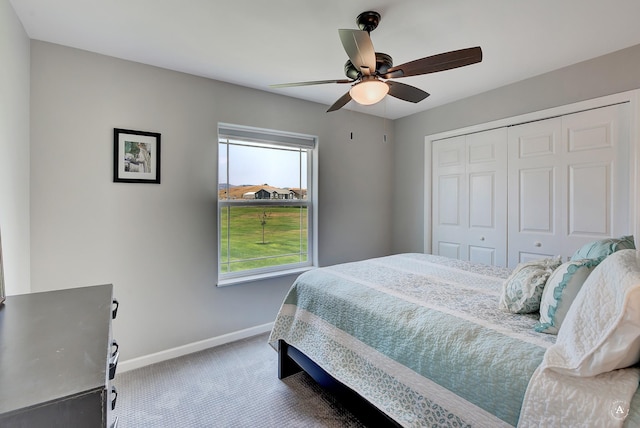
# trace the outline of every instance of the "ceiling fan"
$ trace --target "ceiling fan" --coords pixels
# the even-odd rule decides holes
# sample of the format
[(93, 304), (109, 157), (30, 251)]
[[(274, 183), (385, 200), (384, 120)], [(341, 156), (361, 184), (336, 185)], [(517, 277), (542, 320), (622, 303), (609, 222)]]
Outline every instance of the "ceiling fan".
[(391, 55), (375, 52), (370, 36), (370, 32), (377, 28), (381, 18), (379, 13), (374, 11), (367, 11), (360, 14), (356, 21), (360, 30), (348, 29), (338, 29), (341, 42), (349, 58), (345, 64), (344, 68), (347, 79), (313, 81), (270, 85), (270, 87), (277, 88), (313, 85), (335, 83), (342, 84), (346, 83), (353, 84), (349, 91), (340, 98), (329, 108), (327, 112), (338, 110), (353, 99), (361, 105), (372, 105), (382, 100), (387, 94), (399, 99), (410, 102), (418, 103), (430, 95), (426, 92), (416, 87), (391, 80), (399, 78), (414, 76), (443, 71), (477, 63), (482, 61), (482, 51), (480, 47), (476, 47), (452, 51), (419, 59), (393, 67), (393, 61)]

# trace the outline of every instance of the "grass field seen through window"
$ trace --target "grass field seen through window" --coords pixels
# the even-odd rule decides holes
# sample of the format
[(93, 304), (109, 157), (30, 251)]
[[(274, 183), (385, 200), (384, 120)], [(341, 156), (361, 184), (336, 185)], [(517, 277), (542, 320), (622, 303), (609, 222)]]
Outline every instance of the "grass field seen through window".
[(245, 270), (307, 261), (307, 208), (298, 206), (270, 206), (265, 204), (261, 206), (228, 206), (220, 209), (220, 273), (227, 273)]

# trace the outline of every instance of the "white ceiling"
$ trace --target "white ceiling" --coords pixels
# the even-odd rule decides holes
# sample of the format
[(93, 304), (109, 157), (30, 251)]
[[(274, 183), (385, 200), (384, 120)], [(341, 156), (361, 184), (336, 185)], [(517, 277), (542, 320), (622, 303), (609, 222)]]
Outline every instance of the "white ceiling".
[(640, 43), (640, 0), (316, 0), (92, 0), (10, 0), (30, 38), (59, 44), (320, 103), (329, 106), (349, 89), (348, 85), (334, 84), (277, 89), (268, 88), (270, 84), (345, 78), (343, 68), (347, 59), (338, 36), (338, 28), (357, 28), (355, 19), (362, 11), (375, 10), (382, 15), (380, 26), (370, 34), (376, 51), (392, 55), (395, 65), (443, 52), (476, 46), (483, 48), (483, 62), (462, 68), (398, 80), (427, 91), (432, 95), (417, 105), (388, 97), (376, 106), (359, 106), (352, 101), (344, 108), (395, 119)]

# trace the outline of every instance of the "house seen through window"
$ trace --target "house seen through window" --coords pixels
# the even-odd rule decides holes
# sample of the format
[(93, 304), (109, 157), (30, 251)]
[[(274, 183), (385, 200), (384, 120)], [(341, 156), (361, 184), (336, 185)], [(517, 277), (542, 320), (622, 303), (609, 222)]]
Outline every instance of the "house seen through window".
[(225, 124), (220, 124), (218, 131), (219, 158), (218, 193), (219, 285), (272, 275), (276, 275), (310, 267), (313, 263), (314, 224), (313, 220), (315, 208), (313, 189), (315, 137)]

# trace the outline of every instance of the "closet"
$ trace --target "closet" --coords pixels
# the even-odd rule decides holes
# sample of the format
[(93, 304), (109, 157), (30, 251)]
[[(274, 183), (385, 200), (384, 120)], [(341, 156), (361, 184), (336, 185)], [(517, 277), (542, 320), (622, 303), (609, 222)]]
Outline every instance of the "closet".
[(631, 193), (630, 107), (628, 102), (616, 104), (444, 138), (431, 141), (431, 252), (436, 254), (493, 265), (514, 267), (521, 262), (551, 256), (562, 256), (564, 260), (583, 244), (598, 239), (629, 234), (632, 229), (630, 197)]
[(503, 128), (454, 137), (433, 143), (433, 224), (438, 226), (433, 228), (433, 254), (493, 265), (506, 265), (507, 231), (506, 227), (507, 209), (507, 129)]

